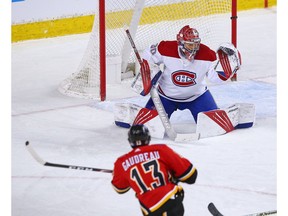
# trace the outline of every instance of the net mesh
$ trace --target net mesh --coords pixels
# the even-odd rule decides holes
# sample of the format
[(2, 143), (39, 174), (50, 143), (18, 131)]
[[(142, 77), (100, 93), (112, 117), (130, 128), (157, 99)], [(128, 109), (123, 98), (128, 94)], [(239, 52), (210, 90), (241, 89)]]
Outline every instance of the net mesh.
[[(139, 3), (143, 0), (128, 0), (122, 1), (106, 0), (105, 18), (106, 20), (106, 60), (110, 57), (121, 56), (124, 63), (123, 55), (127, 55), (126, 64), (133, 65), (136, 60), (130, 45), (126, 50), (124, 44), (127, 39), (125, 32), (125, 28), (129, 27), (136, 28), (136, 34), (134, 37), (135, 44), (140, 52), (148, 46), (159, 42), (162, 40), (176, 40), (176, 35), (183, 26), (188, 25), (197, 29), (200, 35), (201, 42), (209, 46), (213, 49), (217, 49), (220, 43), (230, 41), (231, 33), (230, 27), (231, 23), (230, 19), (231, 13), (231, 0), (147, 0), (143, 2), (144, 6), (137, 9)], [(58, 90), (65, 95), (91, 99), (98, 99), (100, 94), (100, 90), (99, 36), (99, 32), (98, 5), (96, 5), (96, 10), (93, 27), (86, 51), (78, 68), (74, 73), (60, 84)], [(135, 21), (135, 14), (142, 10), (139, 22)], [(126, 69), (116, 72), (124, 74), (127, 70), (131, 70), (131, 66)], [(107, 74), (112, 72), (106, 71)]]

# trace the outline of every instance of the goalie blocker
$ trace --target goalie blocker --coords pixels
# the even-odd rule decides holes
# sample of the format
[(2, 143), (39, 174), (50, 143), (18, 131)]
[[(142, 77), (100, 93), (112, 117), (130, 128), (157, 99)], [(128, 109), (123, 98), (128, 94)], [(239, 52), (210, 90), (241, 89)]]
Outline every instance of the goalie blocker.
[[(198, 114), (196, 131), (197, 137), (202, 138), (217, 136), (225, 134), (234, 130), (234, 129), (247, 128), (252, 127), (255, 122), (255, 107), (253, 104), (245, 103), (237, 103), (225, 109), (219, 109), (205, 112), (201, 112)], [(134, 104), (115, 104), (114, 115), (115, 123), (117, 126), (124, 127), (128, 128), (135, 124), (144, 124), (149, 130), (151, 134), (151, 137), (156, 138), (163, 139), (165, 134), (165, 129), (158, 114), (156, 110), (150, 110), (139, 106)]]

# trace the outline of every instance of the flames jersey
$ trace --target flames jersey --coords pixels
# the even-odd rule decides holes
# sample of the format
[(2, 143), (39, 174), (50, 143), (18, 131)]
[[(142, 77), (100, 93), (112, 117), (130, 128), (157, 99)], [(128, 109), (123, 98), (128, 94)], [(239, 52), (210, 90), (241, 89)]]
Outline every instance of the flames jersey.
[(153, 144), (155, 145), (150, 145), (138, 147), (117, 159), (114, 165), (112, 184), (115, 190), (119, 193), (126, 193), (131, 187), (135, 192), (140, 203), (142, 211), (147, 214), (149, 212), (153, 212), (160, 208), (164, 203), (181, 189), (181, 187), (171, 181), (171, 177), (180, 181), (191, 184), (195, 182), (197, 175), (197, 171), (189, 160), (179, 155), (166, 145), (162, 144)]
[(219, 77), (217, 72), (215, 71), (216, 59), (217, 61), (216, 53), (207, 46), (203, 44), (200, 44), (200, 48), (192, 61), (189, 61), (180, 55), (177, 41), (162, 41), (158, 44), (152, 45), (143, 52), (142, 57), (147, 60), (151, 64), (164, 65), (163, 73), (158, 82), (159, 83), (158, 88), (159, 93), (164, 97), (173, 101), (182, 102), (189, 102), (194, 100), (205, 92), (207, 89), (206, 77), (212, 82), (217, 83), (224, 82)]

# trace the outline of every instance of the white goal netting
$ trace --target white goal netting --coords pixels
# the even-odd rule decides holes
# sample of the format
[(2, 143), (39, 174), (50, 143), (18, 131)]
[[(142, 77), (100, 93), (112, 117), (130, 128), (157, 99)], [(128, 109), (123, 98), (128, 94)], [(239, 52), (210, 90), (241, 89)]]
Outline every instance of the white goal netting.
[[(125, 28), (129, 28), (138, 50), (141, 51), (151, 44), (156, 43), (162, 40), (176, 40), (176, 35), (183, 26), (188, 24), (199, 31), (202, 42), (214, 49), (222, 42), (227, 42), (231, 41), (231, 32), (230, 28), (231, 24), (231, 0), (138, 0), (126, 0), (124, 1), (106, 0), (105, 18), (106, 20), (106, 65), (113, 63), (113, 58), (120, 59), (120, 67), (115, 67), (111, 71), (107, 66), (106, 77), (120, 77), (120, 81), (129, 74), (135, 73), (135, 58), (125, 32)], [(90, 99), (99, 99), (100, 91), (99, 87), (101, 82), (100, 75), (99, 42), (99, 21), (98, 17), (99, 7), (97, 4), (93, 27), (87, 48), (82, 60), (77, 70), (60, 84), (58, 90), (65, 95)]]

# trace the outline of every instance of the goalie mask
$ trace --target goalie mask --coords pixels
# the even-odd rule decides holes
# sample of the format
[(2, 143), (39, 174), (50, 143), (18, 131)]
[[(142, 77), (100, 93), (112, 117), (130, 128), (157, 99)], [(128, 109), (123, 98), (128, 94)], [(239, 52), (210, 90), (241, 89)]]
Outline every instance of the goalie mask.
[(143, 125), (133, 125), (130, 129), (128, 133), (128, 140), (132, 148), (135, 148), (141, 146), (148, 145), (150, 142), (151, 138), (150, 133), (147, 127)]
[(199, 35), (199, 34), (197, 30), (193, 28), (191, 28), (188, 24), (181, 29), (177, 35), (177, 37), (178, 45), (181, 56), (182, 56), (190, 61), (192, 61), (200, 47), (201, 38), (200, 40)]

